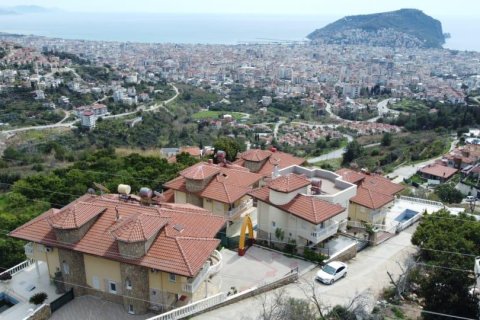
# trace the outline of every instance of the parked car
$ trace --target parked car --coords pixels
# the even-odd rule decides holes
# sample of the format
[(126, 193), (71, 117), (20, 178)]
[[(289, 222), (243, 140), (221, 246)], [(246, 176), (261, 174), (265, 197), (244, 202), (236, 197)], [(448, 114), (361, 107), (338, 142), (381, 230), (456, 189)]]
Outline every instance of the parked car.
[(341, 278), (346, 277), (347, 273), (347, 266), (345, 263), (338, 261), (332, 261), (323, 266), (317, 274), (315, 279), (323, 283), (328, 284), (332, 284), (336, 281)]
[(476, 197), (472, 196), (467, 196), (465, 199), (466, 202), (472, 202), (476, 200)]

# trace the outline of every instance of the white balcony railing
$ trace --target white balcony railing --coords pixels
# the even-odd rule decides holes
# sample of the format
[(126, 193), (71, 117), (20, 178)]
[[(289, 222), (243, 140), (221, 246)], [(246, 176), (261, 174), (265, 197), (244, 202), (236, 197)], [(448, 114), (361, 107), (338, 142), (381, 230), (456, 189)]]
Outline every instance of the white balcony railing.
[(0, 273), (0, 275), (5, 274), (3, 273), (8, 273), (12, 276), (21, 271), (32, 264), (33, 264), (34, 260), (30, 259), (28, 259), (17, 265), (5, 271)]
[(400, 199), (407, 201), (419, 203), (428, 205), (432, 206), (436, 206), (441, 208), (444, 207), (444, 204), (440, 202), (428, 200), (426, 199), (417, 198), (405, 196), (401, 196)]
[(206, 262), (196, 277), (192, 279), (189, 279), (189, 281), (183, 285), (183, 291), (186, 292), (190, 293), (194, 293), (205, 279), (207, 278), (209, 274), (210, 262)]
[(238, 213), (248, 209), (252, 207), (253, 205), (253, 199), (249, 199), (249, 200), (243, 203), (239, 206), (228, 211), (228, 216), (231, 217), (237, 215)]
[(338, 223), (335, 223), (331, 225), (324, 228), (317, 228), (311, 231), (310, 233), (306, 234), (306, 232), (303, 232), (306, 238), (313, 242), (315, 244), (316, 244), (326, 239), (331, 236), (335, 235), (337, 233), (338, 229)]
[(30, 242), (25, 245), (24, 246), (25, 255), (29, 258), (33, 258), (34, 250), (34, 246), (32, 242)]
[(211, 260), (213, 261), (209, 268), (208, 272), (209, 276), (211, 276), (217, 274), (220, 270), (222, 266), (223, 262), (222, 260), (222, 256), (220, 252), (216, 250), (214, 250), (213, 254), (212, 252)]
[(372, 210), (368, 215), (368, 216), (370, 223), (372, 223), (377, 220), (382, 216), (385, 216), (387, 212), (385, 211), (387, 210)]
[(227, 294), (224, 292), (222, 292), (204, 299), (170, 311), (147, 319), (148, 320), (173, 320), (182, 319), (189, 316), (214, 306), (227, 300)]

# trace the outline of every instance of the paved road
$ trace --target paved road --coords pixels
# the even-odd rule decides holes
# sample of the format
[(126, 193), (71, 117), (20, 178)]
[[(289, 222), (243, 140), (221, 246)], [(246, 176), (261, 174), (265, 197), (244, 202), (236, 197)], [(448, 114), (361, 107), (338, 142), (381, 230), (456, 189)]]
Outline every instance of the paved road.
[[(383, 290), (389, 283), (388, 271), (396, 277), (400, 274), (400, 268), (397, 262), (401, 263), (410, 255), (415, 252), (415, 248), (411, 246), (411, 238), (416, 226), (416, 224), (378, 246), (368, 248), (358, 253), (356, 257), (348, 262), (349, 271), (347, 277), (330, 286), (313, 282), (318, 267), (300, 277), (298, 283), (290, 284), (277, 290), (285, 290), (288, 295), (297, 298), (306, 298), (306, 293), (311, 292), (310, 284), (314, 283), (316, 293), (325, 305), (348, 304), (352, 298), (362, 293), (366, 294), (369, 298), (369, 307), (373, 308), (375, 301)], [(256, 319), (261, 309), (261, 296), (247, 299), (231, 305), (194, 317), (195, 320), (245, 319)], [(271, 291), (265, 294), (267, 300), (272, 298), (276, 291)]]
[[(419, 169), (429, 164), (433, 163), (437, 160), (441, 159), (443, 157), (439, 157), (433, 158), (419, 163), (402, 166), (396, 169), (392, 172), (387, 175), (388, 178), (393, 179), (394, 179), (393, 182), (397, 183), (401, 182), (405, 179), (407, 179), (414, 175)], [(455, 138), (452, 142), (449, 150), (452, 151), (455, 147), (458, 142)]]
[(276, 122), (274, 127), (273, 134), (274, 138), (277, 139), (278, 131), (280, 126), (284, 123), (285, 123), (285, 121), (281, 121), (281, 120), (277, 122)]
[(384, 116), (385, 114), (389, 113), (397, 115), (400, 112), (388, 108), (388, 102), (392, 99), (386, 99), (381, 101), (377, 104), (378, 116), (367, 120), (367, 122), (375, 122), (380, 118)]
[(326, 107), (325, 109), (327, 113), (328, 113), (330, 117), (336, 120), (338, 120), (344, 122), (353, 122), (350, 120), (344, 119), (333, 113), (334, 112), (330, 109), (332, 108), (331, 104), (327, 103), (326, 102)]
[[(342, 158), (344, 153), (346, 152), (346, 148), (341, 148), (332, 151), (326, 154), (316, 157), (308, 159), (307, 162), (311, 164), (314, 163), (321, 161), (330, 160), (335, 159)], [(363, 148), (368, 148), (378, 146), (381, 144), (379, 143), (374, 143), (367, 145), (363, 146)], [(345, 135), (347, 138), (350, 143), (353, 139), (350, 135)]]
[(145, 106), (140, 106), (135, 109), (135, 111), (127, 112), (119, 114), (113, 115), (109, 115), (102, 118), (107, 119), (119, 118), (134, 114), (141, 110), (142, 111), (150, 112), (158, 110), (160, 108), (167, 112), (167, 113), (171, 114), (171, 111), (167, 109), (164, 105), (168, 104), (175, 100), (178, 96), (179, 95), (179, 91), (177, 87), (172, 84), (170, 84), (173, 88), (175, 91), (175, 95), (171, 98), (167, 100), (158, 103), (154, 105), (149, 108)]
[[(142, 110), (150, 112), (151, 111), (155, 111), (160, 108), (163, 108), (167, 112), (171, 112), (165, 108), (164, 104), (168, 104), (175, 100), (179, 96), (179, 91), (177, 87), (171, 84), (176, 93), (173, 97), (169, 99), (159, 103), (148, 109), (145, 108), (145, 106), (139, 106), (135, 111), (129, 112), (113, 115), (102, 117), (105, 119), (119, 118), (135, 114), (137, 111)], [(0, 131), (2, 133), (6, 134), (26, 131), (33, 130), (42, 130), (55, 128), (66, 127), (73, 127), (75, 123), (79, 121), (78, 120), (71, 122), (65, 123), (66, 118), (55, 124), (39, 126), (35, 126), (19, 128), (15, 129)]]

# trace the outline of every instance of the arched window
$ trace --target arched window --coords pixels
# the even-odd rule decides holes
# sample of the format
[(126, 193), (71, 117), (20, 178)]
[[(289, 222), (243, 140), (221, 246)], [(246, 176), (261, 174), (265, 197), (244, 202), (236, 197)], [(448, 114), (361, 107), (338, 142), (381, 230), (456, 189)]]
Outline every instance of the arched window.
[(130, 289), (128, 290), (132, 289), (132, 284), (129, 278), (128, 277), (125, 281), (125, 282), (126, 289)]
[(62, 263), (63, 273), (67, 275), (70, 274), (70, 271), (68, 263), (67, 263), (64, 259)]

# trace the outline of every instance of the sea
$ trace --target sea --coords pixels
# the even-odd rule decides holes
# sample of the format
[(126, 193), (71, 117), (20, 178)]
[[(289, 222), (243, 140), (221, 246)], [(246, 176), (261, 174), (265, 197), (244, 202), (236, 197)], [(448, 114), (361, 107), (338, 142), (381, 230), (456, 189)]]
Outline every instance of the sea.
[[(305, 40), (307, 35), (311, 32), (341, 18), (341, 16), (309, 15), (263, 15), (227, 14), (223, 15), (195, 14), (122, 13), (84, 13), (51, 12), (45, 13), (10, 15), (0, 15), (0, 32), (43, 36), (68, 39), (75, 39), (109, 41), (158, 43), (219, 44), (235, 44), (247, 42), (298, 41)], [(442, 21), (444, 31), (452, 34), (444, 47), (457, 50), (480, 51), (480, 39), (473, 35), (480, 34), (480, 27), (475, 18), (455, 17), (435, 17)]]

